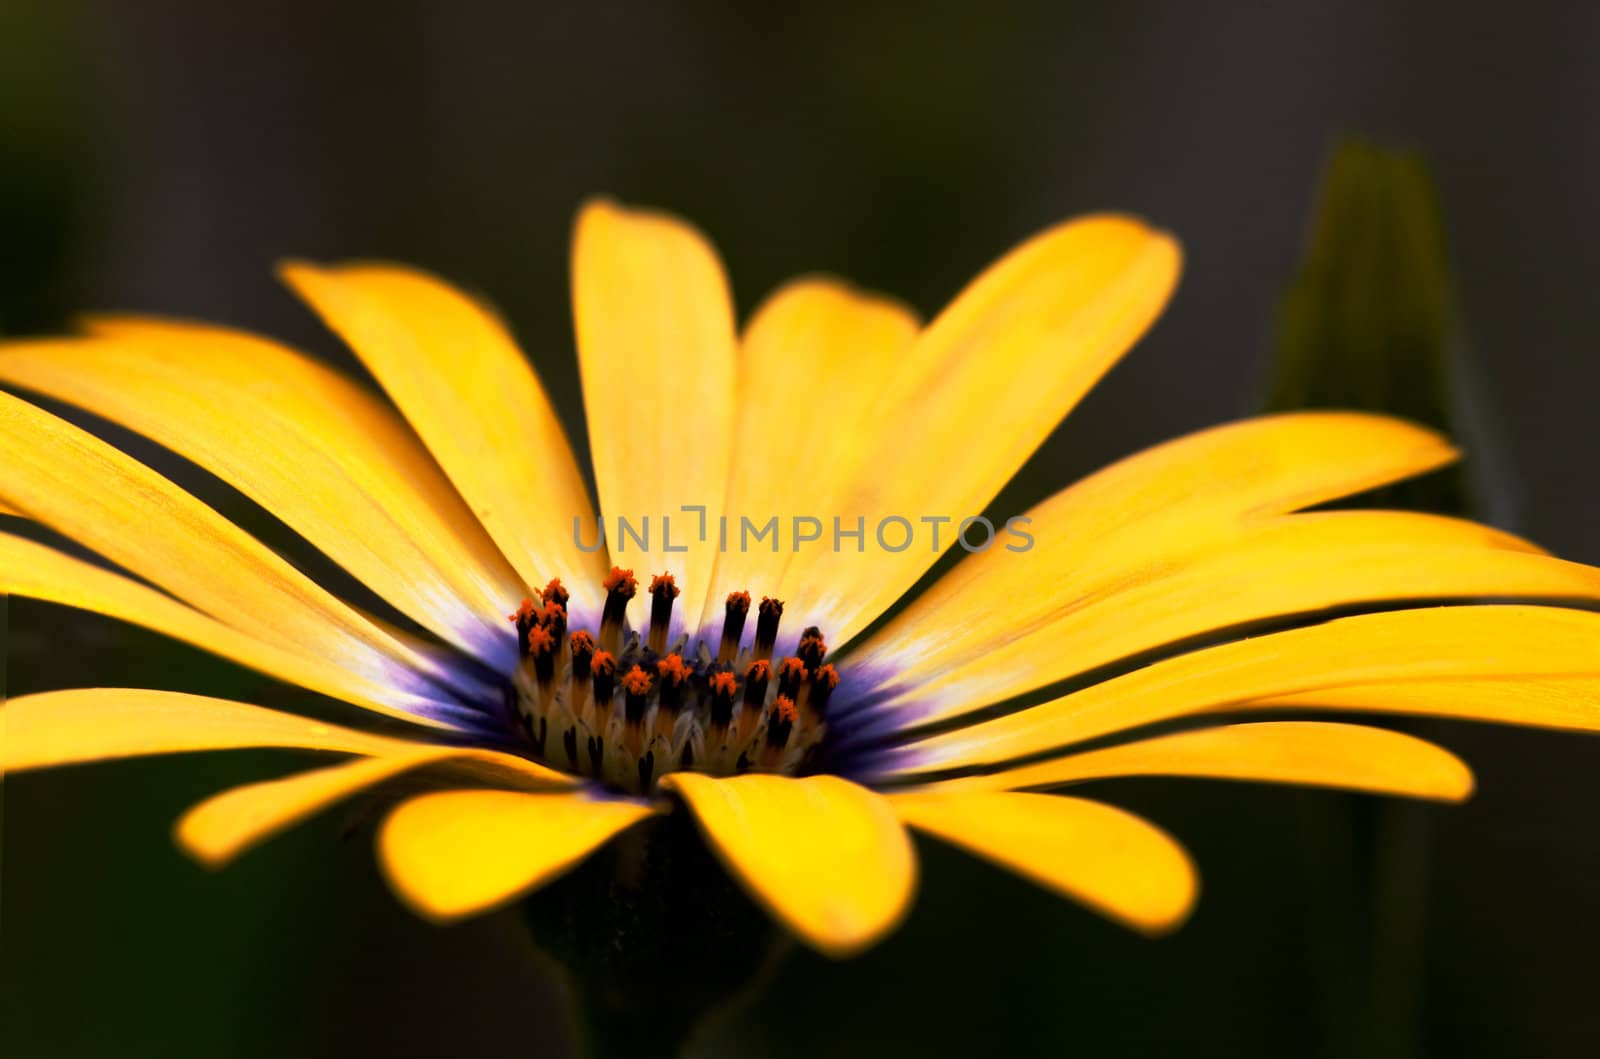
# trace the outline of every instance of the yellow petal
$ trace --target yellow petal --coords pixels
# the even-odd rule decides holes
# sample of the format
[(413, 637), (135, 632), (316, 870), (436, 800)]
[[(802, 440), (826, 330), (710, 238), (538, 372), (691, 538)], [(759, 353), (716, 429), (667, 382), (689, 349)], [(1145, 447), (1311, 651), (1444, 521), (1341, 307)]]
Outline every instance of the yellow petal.
[(419, 915), (440, 922), (463, 918), (506, 903), (572, 868), (612, 836), (656, 812), (642, 803), (578, 793), (530, 793), (494, 790), (459, 790), (425, 794), (407, 801), (393, 811), (381, 827), (378, 841), (380, 862), (395, 892)]
[(220, 867), (249, 848), (344, 799), (401, 774), (430, 766), (455, 765), (458, 773), (478, 772), (484, 779), (530, 789), (574, 787), (575, 779), (509, 754), (455, 747), (398, 747), (380, 756), (362, 758), (283, 778), (232, 788), (204, 801), (188, 810), (176, 825), (175, 835), (182, 848), (209, 867)]
[(892, 807), (907, 824), (1015, 872), (1048, 889), (1078, 901), (1110, 919), (1151, 935), (1177, 928), (1189, 914), (1197, 897), (1198, 879), (1189, 857), (1179, 844), (1155, 826), (1123, 810), (1077, 798), (1039, 794), (977, 791), (916, 793), (891, 796)]
[(663, 778), (663, 785), (678, 792), (689, 805), (715, 853), (747, 889), (779, 921), (813, 948), (833, 957), (846, 957), (870, 946), (893, 929), (908, 910), (916, 885), (916, 863), (912, 845), (885, 798), (837, 777), (822, 775), (799, 778), (760, 774), (724, 779), (679, 771)]
[[(713, 588), (701, 623), (718, 629), (725, 593), (749, 589), (789, 601), (799, 615), (810, 612), (824, 584), (811, 574), (818, 560), (832, 554), (832, 520), (847, 484), (856, 478), (858, 465), (869, 457), (875, 432), (889, 428), (882, 404), (884, 387), (900, 366), (918, 330), (915, 314), (897, 302), (856, 291), (840, 281), (814, 277), (795, 280), (779, 289), (755, 313), (746, 328), (739, 352), (735, 434), (726, 509), (734, 519), (748, 517), (756, 534), (770, 518), (778, 518), (778, 534), (741, 547), (742, 522), (730, 522), (730, 545), (717, 553)], [(795, 537), (818, 538), (796, 543)], [(792, 623), (797, 632), (806, 622)]]
[[(887, 551), (872, 541), (864, 552), (845, 550), (825, 557), (827, 600), (811, 613), (843, 643), (908, 589), (936, 557), (924, 518), (948, 518), (939, 547), (951, 547), (957, 523), (980, 512), (1076, 403), (1152, 323), (1176, 283), (1180, 256), (1176, 241), (1136, 220), (1117, 216), (1091, 216), (1057, 226), (1020, 245), (979, 276), (921, 334), (893, 382), (884, 390), (882, 406), (892, 418), (878, 433), (840, 510), (847, 522), (863, 516), (870, 538), (890, 515), (911, 520), (920, 537), (902, 551)], [(904, 531), (890, 527), (889, 547), (896, 545)]]
[(284, 748), (381, 755), (415, 745), (240, 702), (175, 692), (120, 688), (88, 688), (37, 693), (13, 698), (0, 709), (0, 773), (148, 755), (243, 748)]
[(584, 554), (574, 542), (574, 519), (593, 531), (592, 509), (571, 447), (539, 380), (501, 321), (481, 304), (435, 278), (418, 271), (382, 264), (352, 264), (326, 268), (293, 262), (282, 267), (283, 278), (347, 342), (406, 417), (515, 570), (531, 585), (540, 586), (550, 577), (562, 577), (578, 605), (596, 606), (597, 585), (605, 570), (602, 554)]
[[(1600, 677), (1600, 614), (1552, 607), (1485, 605), (1418, 609), (1350, 617), (1300, 629), (1243, 640), (1174, 657), (1023, 711), (922, 740), (897, 754), (887, 772), (993, 763), (1064, 747), (1086, 739), (1178, 717), (1231, 708), (1273, 697), (1334, 690), (1347, 686), (1433, 680), (1468, 682), (1484, 678)], [(1547, 724), (1542, 713), (1525, 709), (1517, 695), (1508, 695), (1502, 702), (1483, 695), (1481, 718), (1514, 723)], [(1600, 730), (1600, 707), (1583, 719), (1572, 717), (1587, 729)]]
[(376, 684), (425, 695), (429, 686), (418, 673), (441, 669), (422, 649), (381, 628), (320, 587), (252, 537), (155, 472), (89, 434), (15, 397), (0, 393), (0, 495), (34, 519), (79, 542), (236, 629), (273, 644), (349, 670)]
[(66, 555), (37, 542), (0, 533), (0, 595), (8, 593), (99, 613), (161, 633), (274, 677), (388, 715), (426, 723), (437, 702), (385, 688), (337, 666), (299, 652), (281, 649), (238, 631), (166, 595), (117, 574)]
[(1392, 684), (1353, 685), (1254, 700), (1246, 706), (1250, 709), (1307, 709), (1412, 714), (1518, 724), (1576, 731), (1600, 730), (1600, 675), (1590, 677), (1530, 678), (1498, 678), (1475, 680), (1442, 679)]
[(927, 657), (902, 671), (907, 703), (929, 718), (950, 716), (1150, 651), (1222, 630), (1291, 615), (1308, 617), (1359, 604), (1457, 599), (1600, 600), (1600, 570), (1534, 553), (1517, 538), (1465, 521), (1400, 512), (1350, 511), (1302, 514), (1249, 525), (1211, 551), (1154, 562), (1124, 579), (1085, 594), (1063, 593), (1053, 612), (1000, 629), (985, 622), (967, 621), (960, 627), (987, 626), (988, 637), (953, 651), (929, 644)]
[[(572, 247), (573, 310), (593, 465), (613, 562), (645, 572), (672, 572), (681, 591), (676, 616), (687, 624), (700, 614), (707, 598), (729, 469), (733, 427), (735, 337), (731, 297), (720, 262), (706, 238), (682, 222), (661, 213), (626, 210), (604, 200), (586, 204), (577, 218)], [(642, 549), (616, 529), (620, 517), (636, 529), (649, 518), (649, 545)], [(705, 507), (705, 527), (698, 513), (681, 511), (685, 505)]]
[(1158, 776), (1207, 778), (1318, 786), (1452, 802), (1469, 798), (1474, 784), (1469, 768), (1449, 751), (1410, 735), (1362, 725), (1304, 721), (1282, 721), (1230, 725), (1178, 733), (1049, 760), (1036, 764), (936, 784), (933, 790), (996, 790), (1053, 787), (1090, 780), (1127, 776)]
[(148, 436), (222, 478), (251, 497), (416, 622), (458, 645), (501, 662), (514, 656), (515, 646), (503, 614), (525, 591), (466, 507), (404, 425), (379, 401), (336, 373), (280, 345), (242, 333), (197, 324), (127, 319), (97, 321), (93, 330), (106, 338), (23, 342), (0, 346), (0, 380), (65, 401)]
[(1439, 435), (1402, 421), (1359, 413), (1307, 412), (1253, 418), (1188, 435), (1121, 460), (1061, 492), (1025, 513), (1031, 546), (1009, 535), (985, 552), (968, 556), (861, 646), (859, 656), (899, 670), (935, 658), (952, 664), (1014, 629), (1029, 627), (1065, 605), (1136, 577), (1153, 564), (1206, 549), (1234, 537), (1242, 526), (1364, 491), (1437, 468), (1454, 460), (1456, 453)]

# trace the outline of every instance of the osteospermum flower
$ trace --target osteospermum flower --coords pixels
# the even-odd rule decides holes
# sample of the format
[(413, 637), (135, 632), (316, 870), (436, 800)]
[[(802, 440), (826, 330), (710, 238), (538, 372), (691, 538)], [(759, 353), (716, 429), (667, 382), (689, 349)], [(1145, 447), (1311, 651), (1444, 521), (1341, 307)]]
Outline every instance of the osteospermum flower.
[[(1000, 259), (925, 327), (901, 304), (817, 277), (782, 286), (737, 333), (724, 273), (705, 239), (673, 218), (594, 203), (581, 212), (573, 244), (573, 306), (600, 520), (550, 400), (499, 319), (479, 302), (424, 274), (391, 265), (286, 266), (283, 278), (358, 355), (392, 402), (271, 340), (196, 323), (95, 319), (84, 337), (14, 343), (0, 349), (0, 381), (142, 433), (250, 496), (393, 608), (379, 617), (347, 602), (147, 466), (24, 399), (0, 394), (0, 503), (124, 567), (129, 577), (16, 535), (0, 536), (2, 589), (131, 621), (356, 707), (347, 726), (316, 722), (266, 707), (166, 691), (93, 688), (29, 694), (4, 706), (0, 765), (15, 770), (182, 751), (285, 746), (337, 756), (314, 770), (221, 792), (180, 819), (178, 842), (214, 866), (288, 825), (403, 773), (422, 772), (439, 788), (400, 799), (380, 825), (377, 852), (396, 893), (423, 916), (446, 921), (509, 903), (655, 815), (689, 813), (731, 875), (791, 933), (830, 955), (855, 952), (889, 931), (911, 902), (917, 871), (908, 826), (991, 860), (1141, 931), (1164, 932), (1184, 919), (1196, 894), (1192, 863), (1171, 836), (1128, 812), (1060, 789), (1104, 777), (1154, 774), (1307, 784), (1450, 801), (1470, 793), (1470, 772), (1445, 749), (1381, 727), (1282, 717), (1300, 710), (1429, 714), (1584, 730), (1600, 723), (1600, 617), (1570, 604), (1600, 600), (1600, 571), (1547, 556), (1525, 541), (1467, 521), (1392, 511), (1308, 509), (1443, 466), (1456, 454), (1434, 433), (1388, 418), (1330, 412), (1262, 417), (1207, 430), (1125, 459), (1000, 526), (976, 517), (1065, 414), (1151, 323), (1175, 283), (1180, 257), (1173, 239), (1125, 216), (1086, 217), (1044, 232)], [(886, 621), (878, 621), (949, 548), (971, 552)]]

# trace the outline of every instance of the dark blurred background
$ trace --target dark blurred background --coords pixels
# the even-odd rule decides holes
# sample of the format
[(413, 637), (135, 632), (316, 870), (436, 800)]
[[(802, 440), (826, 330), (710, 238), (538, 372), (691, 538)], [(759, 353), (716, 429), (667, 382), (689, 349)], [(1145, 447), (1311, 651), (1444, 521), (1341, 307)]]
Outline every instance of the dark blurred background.
[[(1183, 237), (1188, 271), (1169, 313), (1006, 491), (1009, 511), (1134, 448), (1261, 407), (1280, 298), (1296, 270), (1325, 152), (1345, 132), (1421, 150), (1433, 167), (1450, 241), (1458, 299), (1519, 500), (1517, 528), (1569, 558), (1600, 562), (1600, 491), (1594, 488), (1600, 209), (1592, 186), (1600, 139), (1600, 24), (1590, 3), (1048, 3), (985, 6), (485, 3), (105, 3), (10, 0), (0, 8), (0, 331), (60, 330), (79, 309), (123, 309), (208, 318), (266, 331), (352, 364), (270, 277), (277, 258), (389, 257), (419, 263), (484, 292), (504, 309), (582, 438), (564, 275), (568, 222), (579, 198), (598, 190), (687, 214), (722, 247), (742, 312), (789, 274), (835, 270), (934, 311), (975, 271), (1022, 236), (1074, 212), (1110, 207), (1144, 214)], [(1481, 792), (1464, 808), (1419, 810), (1410, 898), (1375, 884), (1367, 803), (1349, 796), (1219, 784), (1123, 781), (1100, 788), (1185, 839), (1203, 869), (1205, 893), (1194, 920), (1173, 939), (1146, 942), (1000, 872), (923, 842), (924, 888), (907, 927), (869, 955), (841, 965), (801, 953), (700, 1040), (697, 1055), (1584, 1056), (1600, 1054), (1594, 874), (1600, 869), (1600, 742), (1462, 725), (1432, 731), (1476, 766)], [(9, 1057), (562, 1056), (571, 1050), (556, 983), (529, 960), (514, 918), (494, 917), (438, 931), (401, 912), (371, 866), (370, 835), (338, 812), (276, 840), (217, 876), (190, 865), (167, 841), (172, 818), (224, 784), (286, 773), (299, 759), (265, 752), (145, 761), (13, 778), (6, 786), (0, 954), (0, 1052)], [(88, 682), (179, 687), (274, 701), (271, 683), (149, 635), (75, 613), (12, 600), (5, 663), (10, 694)], [(1363, 945), (1397, 907), (1408, 924), (1375, 967)]]

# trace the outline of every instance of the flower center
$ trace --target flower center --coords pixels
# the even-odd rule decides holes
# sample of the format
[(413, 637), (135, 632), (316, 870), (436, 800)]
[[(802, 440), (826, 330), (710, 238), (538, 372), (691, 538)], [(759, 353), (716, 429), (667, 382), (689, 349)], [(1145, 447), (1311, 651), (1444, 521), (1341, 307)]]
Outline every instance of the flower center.
[(805, 629), (793, 656), (772, 662), (784, 603), (762, 597), (751, 646), (742, 644), (752, 597), (742, 590), (728, 595), (720, 637), (714, 655), (707, 640), (681, 634), (669, 644), (673, 605), (680, 591), (669, 573), (650, 579), (650, 626), (643, 637), (628, 628), (625, 610), (639, 587), (632, 571), (615, 567), (603, 583), (606, 593), (598, 634), (566, 629), (568, 593), (557, 578), (544, 588), (540, 600), (526, 599), (510, 617), (516, 624), (522, 655), (513, 681), (516, 717), (537, 758), (634, 794), (648, 794), (665, 772), (691, 768), (723, 776), (749, 771), (795, 773), (813, 756), (824, 735), (826, 707), (840, 679), (833, 665), (826, 663), (827, 645), (816, 626)]

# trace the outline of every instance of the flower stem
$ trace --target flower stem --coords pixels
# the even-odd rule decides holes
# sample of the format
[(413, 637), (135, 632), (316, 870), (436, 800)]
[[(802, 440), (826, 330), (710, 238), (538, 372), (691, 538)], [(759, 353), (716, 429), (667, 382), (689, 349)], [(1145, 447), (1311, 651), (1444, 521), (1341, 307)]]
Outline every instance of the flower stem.
[(678, 1055), (705, 1020), (758, 982), (776, 961), (782, 942), (767, 916), (730, 880), (683, 813), (673, 813), (633, 829), (566, 876), (525, 901), (524, 915), (536, 943), (566, 969), (574, 995), (574, 1014), (593, 1059), (648, 1059)]

